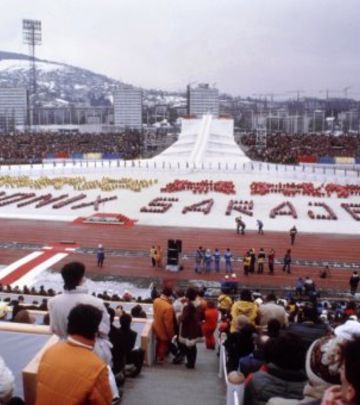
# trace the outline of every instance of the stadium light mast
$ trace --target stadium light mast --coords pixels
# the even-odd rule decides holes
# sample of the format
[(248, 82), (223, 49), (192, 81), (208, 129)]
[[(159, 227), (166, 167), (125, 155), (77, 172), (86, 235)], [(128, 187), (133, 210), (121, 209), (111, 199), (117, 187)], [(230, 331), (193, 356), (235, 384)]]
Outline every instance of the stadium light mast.
[(42, 40), (42, 36), (41, 21), (37, 20), (23, 19), (22, 21), (23, 39), (23, 43), (29, 46), (30, 70), (30, 94), (34, 96), (36, 95), (37, 89), (36, 64), (35, 53), (36, 46), (41, 45)]

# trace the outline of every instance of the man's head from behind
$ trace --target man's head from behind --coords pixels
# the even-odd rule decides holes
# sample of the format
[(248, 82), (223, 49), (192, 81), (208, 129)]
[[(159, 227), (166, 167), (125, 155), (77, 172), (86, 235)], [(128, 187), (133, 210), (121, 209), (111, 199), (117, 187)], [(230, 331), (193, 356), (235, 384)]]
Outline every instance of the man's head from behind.
[[(300, 369), (304, 366), (305, 358), (305, 351), (301, 339), (296, 335), (289, 333), (287, 333), (272, 340), (269, 344), (269, 351), (270, 359), (268, 359), (282, 369), (292, 370), (296, 370)], [(291, 356), (288, 354), (291, 353)]]
[(71, 311), (68, 317), (68, 324), (67, 333), (70, 335), (77, 335), (85, 338), (91, 340), (95, 340), (96, 335), (102, 318), (102, 311), (99, 309), (93, 306), (85, 304), (77, 304)]
[(61, 271), (62, 276), (64, 281), (64, 289), (67, 290), (72, 290), (76, 288), (76, 287), (80, 285), (85, 273), (85, 267), (83, 263), (77, 262), (71, 262), (64, 265)]
[(130, 329), (131, 324), (132, 320), (132, 318), (130, 314), (125, 313), (119, 318), (121, 328), (126, 329), (126, 330)]

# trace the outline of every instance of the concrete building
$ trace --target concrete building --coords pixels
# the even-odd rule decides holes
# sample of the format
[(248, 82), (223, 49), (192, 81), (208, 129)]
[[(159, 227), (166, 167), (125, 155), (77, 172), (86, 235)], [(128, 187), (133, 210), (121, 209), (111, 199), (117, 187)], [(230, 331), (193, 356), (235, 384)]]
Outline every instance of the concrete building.
[(114, 93), (114, 125), (119, 128), (124, 128), (141, 129), (142, 125), (142, 90), (129, 85), (121, 85)]
[(13, 131), (17, 127), (23, 127), (27, 124), (28, 108), (28, 93), (26, 88), (18, 87), (0, 87), (0, 130), (5, 131)]
[(206, 114), (210, 114), (215, 117), (219, 117), (219, 91), (214, 87), (212, 87), (208, 84), (199, 84), (195, 87), (189, 84), (187, 88), (187, 101), (188, 115), (190, 116), (194, 115), (200, 117)]

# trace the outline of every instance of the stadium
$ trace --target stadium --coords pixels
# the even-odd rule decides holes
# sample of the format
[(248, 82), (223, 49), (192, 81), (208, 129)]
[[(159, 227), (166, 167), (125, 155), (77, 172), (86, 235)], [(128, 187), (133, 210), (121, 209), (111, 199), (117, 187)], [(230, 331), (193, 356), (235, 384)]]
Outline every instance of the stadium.
[[(122, 297), (129, 311), (133, 301), (141, 302), (150, 320), (153, 315), (151, 305), (144, 303), (151, 301), (149, 286), (183, 288), (193, 285), (207, 290), (208, 299), (216, 299), (225, 280), (225, 258), (219, 259), (220, 272), (216, 272), (213, 262), (208, 270), (201, 264), (200, 272), (195, 272), (197, 251), (200, 245), (211, 251), (217, 249), (223, 254), (227, 248), (232, 252), (232, 275), (239, 289), (251, 288), (264, 296), (274, 290), (281, 298), (293, 294), (299, 277), (315, 281), (317, 294), (323, 297), (349, 300), (348, 283), (351, 274), (359, 268), (357, 247), (359, 243), (357, 202), (360, 190), (359, 171), (356, 166), (285, 165), (251, 161), (233, 140), (233, 120), (205, 115), (199, 119), (183, 118), (182, 129), (176, 142), (154, 158), (130, 161), (115, 159), (66, 159), (46, 161), (40, 164), (1, 166), (0, 216), (4, 230), (1, 234), (2, 260), (1, 278), (3, 297), (15, 299), (24, 292), (28, 303), (42, 291), (46, 295), (60, 292), (62, 281), (59, 272), (66, 264), (76, 261), (86, 264), (87, 287), (114, 307)], [(256, 255), (262, 247), (266, 252), (275, 249), (275, 271), (270, 275), (266, 264), (265, 273), (244, 273), (244, 261), (248, 250), (253, 249)], [(133, 320), (137, 331), (142, 333), (142, 345), (147, 365), (155, 361), (150, 323)], [(291, 274), (283, 271), (283, 256), (290, 247), (292, 252)], [(150, 251), (152, 245), (163, 251), (160, 262), (152, 267)], [(100, 245), (104, 247), (105, 261), (101, 269), (97, 265), (97, 252)], [(237, 234), (235, 220), (240, 214), (245, 225), (245, 234)], [(292, 246), (289, 231), (294, 225), (299, 232)], [(42, 322), (41, 311), (30, 310), (37, 322)], [(263, 234), (258, 234), (258, 219), (263, 223)], [(329, 270), (324, 279), (320, 276), (325, 267)], [(140, 389), (130, 393), (129, 397), (140, 395)], [(25, 390), (25, 396), (31, 402), (31, 394)]]
[[(227, 405), (360, 405), (360, 148), (359, 27), (356, 0), (326, 0), (326, 8), (320, 2), (275, 0), (250, 2), (164, 1), (53, 2), (12, 0), (2, 11), (0, 69), (0, 405), (182, 405), (186, 404)], [(19, 39), (20, 12), (33, 17), (21, 20), (22, 50)]]

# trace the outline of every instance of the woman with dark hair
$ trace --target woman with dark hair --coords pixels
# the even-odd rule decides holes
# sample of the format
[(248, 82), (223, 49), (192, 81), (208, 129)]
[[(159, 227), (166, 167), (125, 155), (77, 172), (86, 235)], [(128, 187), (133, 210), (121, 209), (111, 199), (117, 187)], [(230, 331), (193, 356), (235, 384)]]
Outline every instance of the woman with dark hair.
[(186, 367), (191, 369), (195, 367), (197, 352), (196, 344), (202, 340), (201, 319), (201, 314), (199, 309), (190, 301), (184, 308), (182, 314), (180, 318), (179, 337), (179, 342), (182, 347), (182, 351), (185, 355), (187, 360)]

